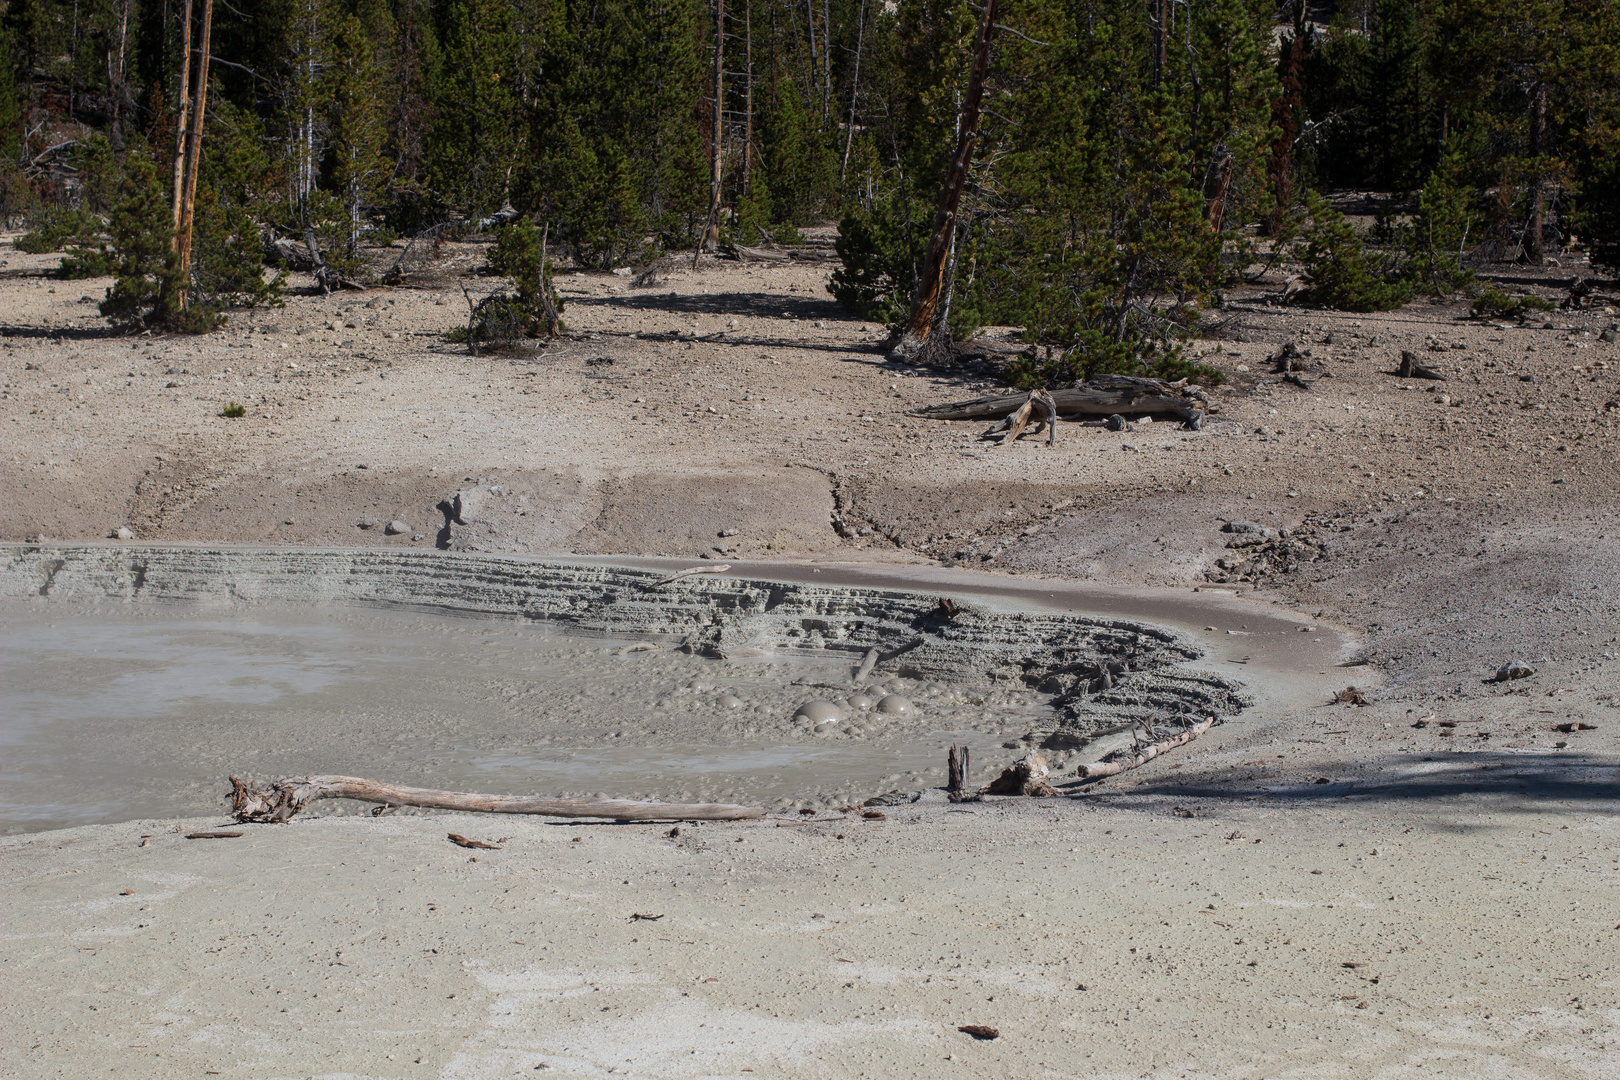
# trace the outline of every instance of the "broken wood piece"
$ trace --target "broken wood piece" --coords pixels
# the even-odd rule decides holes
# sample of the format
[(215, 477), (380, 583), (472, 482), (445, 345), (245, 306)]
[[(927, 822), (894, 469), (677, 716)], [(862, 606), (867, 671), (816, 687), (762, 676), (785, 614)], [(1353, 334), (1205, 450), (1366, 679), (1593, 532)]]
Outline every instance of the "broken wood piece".
[(1046, 756), (1031, 751), (1007, 768), (992, 782), (979, 790), (979, 794), (1039, 797), (1050, 797), (1059, 794), (1045, 778), (1050, 774)]
[(729, 246), (729, 251), (740, 261), (756, 260), (760, 261), (783, 262), (791, 261), (791, 256), (786, 252), (745, 246), (740, 244), (734, 244)]
[(999, 1037), (999, 1029), (984, 1025), (963, 1025), (958, 1027), (958, 1031), (969, 1035), (977, 1040), (993, 1040)]
[(970, 771), (970, 753), (967, 745), (951, 747), (948, 754), (948, 772), (947, 795), (949, 801), (953, 803), (978, 801), (979, 794), (968, 790)]
[(1363, 694), (1355, 686), (1350, 686), (1334, 693), (1333, 703), (1346, 703), (1361, 706), (1370, 704)]
[(238, 838), (244, 835), (241, 831), (229, 830), (205, 830), (185, 834), (186, 839)]
[(523, 814), (569, 818), (602, 818), (616, 820), (744, 820), (764, 817), (764, 808), (725, 804), (674, 804), (634, 800), (549, 798), (537, 796), (507, 796), (462, 793), (400, 786), (348, 776), (315, 776), (283, 779), (261, 787), (231, 776), (233, 815), (238, 822), (284, 822), (318, 799), (345, 798), (365, 802), (473, 812)]
[(674, 573), (660, 579), (646, 586), (648, 589), (657, 588), (683, 578), (695, 575), (724, 573), (731, 569), (730, 564), (721, 564), (712, 566), (688, 568)]
[(1446, 377), (1437, 371), (1422, 365), (1414, 353), (1402, 349), (1401, 356), (1401, 362), (1396, 374), (1402, 378), (1415, 378), (1439, 381), (1445, 381)]
[(1146, 763), (1164, 752), (1191, 741), (1207, 731), (1215, 722), (1216, 717), (1211, 717), (1173, 738), (1147, 746), (1141, 754), (1122, 760), (1107, 762), (1096, 762), (1079, 766), (1075, 774), (1083, 779), (1089, 779), (1113, 776)]
[(856, 684), (864, 682), (870, 675), (878, 662), (880, 654), (876, 647), (868, 650), (855, 672), (853, 680)]
[(1001, 437), (1000, 445), (1007, 446), (1015, 442), (1022, 433), (1032, 414), (1035, 400), (1033, 394), (1027, 396), (1024, 402), (1009, 418), (1006, 424), (1006, 433)]
[(665, 917), (663, 913), (657, 914), (633, 913), (630, 917), (630, 921), (656, 921)]
[(447, 833), (447, 839), (458, 846), (471, 849), (500, 850), (498, 845), (476, 840), (454, 833)]

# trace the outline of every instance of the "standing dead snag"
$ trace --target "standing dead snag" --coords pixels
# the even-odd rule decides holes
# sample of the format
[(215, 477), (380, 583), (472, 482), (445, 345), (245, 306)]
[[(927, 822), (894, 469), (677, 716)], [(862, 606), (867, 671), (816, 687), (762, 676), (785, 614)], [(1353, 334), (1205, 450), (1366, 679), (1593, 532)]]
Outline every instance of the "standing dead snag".
[(923, 273), (917, 284), (917, 292), (905, 333), (894, 351), (901, 356), (910, 356), (922, 350), (934, 328), (936, 312), (945, 289), (948, 266), (954, 247), (958, 208), (968, 179), (969, 169), (977, 139), (985, 83), (988, 72), (990, 43), (995, 25), (996, 0), (986, 0), (976, 38), (976, 48), (968, 88), (959, 116), (959, 134), (940, 200)]
[[(196, 188), (201, 157), (211, 54), (211, 21), (213, 0), (204, 0), (197, 77), (193, 90), (194, 97), (189, 110), (189, 131), (185, 146), (184, 190), (180, 202), (180, 218), (176, 249), (178, 253), (181, 285), (177, 303), (182, 308), (187, 306), (189, 288), (187, 283), (191, 258)], [(189, 65), (189, 55), (182, 59)]]
[(955, 803), (978, 800), (978, 794), (967, 791), (970, 772), (970, 759), (969, 748), (965, 745), (960, 747), (954, 746), (950, 747), (948, 755), (948, 773), (947, 796), (950, 802)]
[(287, 821), (310, 803), (320, 799), (341, 798), (392, 806), (409, 806), (475, 812), (640, 821), (699, 820), (748, 820), (764, 816), (764, 808), (725, 804), (673, 804), (633, 800), (548, 798), (536, 796), (506, 796), (461, 793), (406, 787), (346, 776), (315, 776), (284, 779), (261, 787), (231, 776), (233, 815), (238, 822), (278, 823)]

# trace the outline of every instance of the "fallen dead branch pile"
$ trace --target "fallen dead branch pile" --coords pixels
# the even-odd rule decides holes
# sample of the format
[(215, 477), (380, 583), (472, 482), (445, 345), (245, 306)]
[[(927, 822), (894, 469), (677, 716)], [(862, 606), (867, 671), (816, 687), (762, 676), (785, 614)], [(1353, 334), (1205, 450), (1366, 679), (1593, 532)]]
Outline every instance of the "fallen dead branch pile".
[(624, 821), (739, 820), (761, 818), (764, 808), (725, 804), (673, 804), (632, 800), (547, 798), (536, 796), (497, 796), (405, 787), (347, 776), (316, 776), (284, 779), (261, 787), (231, 776), (233, 816), (239, 822), (285, 822), (316, 800), (340, 798), (391, 806), (408, 806), (474, 812), (520, 814), (573, 818), (600, 818)]
[(1062, 418), (1075, 419), (1100, 416), (1166, 414), (1177, 416), (1194, 429), (1200, 426), (1208, 408), (1208, 401), (1202, 390), (1183, 379), (1174, 383), (1163, 380), (1106, 374), (1072, 388), (1047, 391), (1041, 390), (978, 398), (914, 410), (907, 414), (918, 418), (942, 420), (1004, 420), (1012, 417), (1015, 425), (1020, 417), (1026, 423), (1036, 407)]

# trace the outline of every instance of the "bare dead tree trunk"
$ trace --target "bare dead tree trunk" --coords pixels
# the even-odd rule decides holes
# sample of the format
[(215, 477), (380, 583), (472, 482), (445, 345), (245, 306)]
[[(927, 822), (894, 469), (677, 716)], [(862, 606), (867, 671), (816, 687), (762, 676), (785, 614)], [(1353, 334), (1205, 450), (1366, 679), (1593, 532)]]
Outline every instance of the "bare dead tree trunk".
[(1543, 237), (1547, 186), (1544, 163), (1540, 160), (1545, 152), (1547, 99), (1547, 83), (1538, 81), (1533, 89), (1530, 131), (1530, 152), (1536, 159), (1531, 198), (1531, 206), (1526, 255), (1532, 266), (1542, 266), (1545, 261)]
[(1150, 19), (1152, 26), (1152, 51), (1153, 75), (1152, 84), (1155, 89), (1160, 86), (1166, 64), (1168, 33), (1167, 18), (1169, 7), (1169, 0), (1154, 0)]
[(866, 8), (866, 1), (862, 0), (858, 15), (857, 45), (855, 54), (850, 107), (846, 129), (846, 138), (840, 173), (840, 187), (846, 180), (854, 133), (859, 90), (859, 82), (864, 34), (864, 15)]
[(754, 81), (752, 65), (751, 0), (745, 0), (744, 7), (745, 26), (744, 30), (745, 56), (744, 74), (745, 82), (743, 160), (742, 158), (739, 204), (751, 195), (753, 144), (753, 101)]
[(1302, 87), (1300, 75), (1303, 62), (1303, 35), (1297, 28), (1289, 49), (1281, 83), (1282, 93), (1273, 104), (1273, 115), (1279, 131), (1267, 169), (1275, 204), (1265, 226), (1267, 235), (1275, 237), (1281, 234), (1292, 200), (1293, 188), (1292, 165), (1293, 144), (1297, 134)]
[(181, 292), (177, 299), (181, 309), (187, 306), (196, 185), (200, 164), (210, 62), (212, 0), (204, 0), (198, 67), (191, 109), (191, 130), (187, 143), (185, 187), (179, 248)]
[(715, 32), (714, 87), (710, 164), (711, 168), (709, 210), (699, 251), (712, 250), (717, 246), (719, 237), (719, 212), (722, 198), (724, 71), (724, 0), (716, 0)]
[(184, 191), (185, 161), (189, 122), (188, 114), (190, 90), (192, 0), (186, 0), (182, 17), (181, 56), (182, 60), (177, 108), (176, 137), (173, 175), (171, 252), (178, 252)]
[(895, 352), (905, 357), (919, 352), (932, 332), (954, 244), (958, 208), (967, 180), (978, 131), (997, 0), (987, 0), (977, 35), (977, 42), (967, 95), (961, 109), (957, 143), (941, 196), (924, 270), (919, 280), (910, 319)]

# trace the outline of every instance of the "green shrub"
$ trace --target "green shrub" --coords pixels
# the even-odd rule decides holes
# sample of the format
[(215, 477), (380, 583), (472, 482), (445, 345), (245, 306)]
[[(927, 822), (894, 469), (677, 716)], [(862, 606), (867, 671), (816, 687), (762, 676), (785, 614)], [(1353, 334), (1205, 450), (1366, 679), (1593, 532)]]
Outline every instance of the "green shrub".
[(1304, 298), (1323, 307), (1346, 311), (1365, 312), (1392, 310), (1410, 302), (1413, 287), (1398, 274), (1392, 260), (1381, 258), (1369, 251), (1364, 239), (1350, 222), (1317, 195), (1307, 195), (1307, 208), (1310, 219), (1295, 247), (1295, 255), (1305, 266), (1309, 286)]
[(65, 250), (71, 245), (88, 245), (96, 242), (102, 233), (102, 221), (88, 210), (80, 207), (53, 206), (46, 209), (36, 221), (32, 230), (17, 237), (13, 242), (15, 249), (31, 254), (46, 254)]
[(542, 268), (544, 237), (532, 221), (521, 219), (499, 229), (488, 259), (489, 268), (511, 279), (517, 288), (516, 307), (522, 317), (521, 336), (554, 336), (563, 328), (559, 317), (564, 305), (553, 284), (554, 266), (549, 257)]
[(246, 413), (246, 407), (234, 401), (230, 401), (219, 413), (221, 417), (233, 419), (243, 418)]
[(1529, 294), (1512, 297), (1491, 285), (1472, 302), (1471, 309), (1476, 317), (1526, 318), (1528, 312), (1551, 310), (1554, 305), (1543, 298)]

